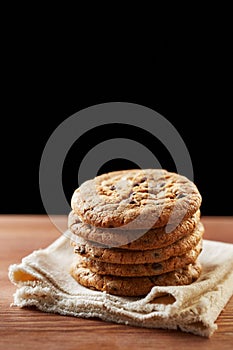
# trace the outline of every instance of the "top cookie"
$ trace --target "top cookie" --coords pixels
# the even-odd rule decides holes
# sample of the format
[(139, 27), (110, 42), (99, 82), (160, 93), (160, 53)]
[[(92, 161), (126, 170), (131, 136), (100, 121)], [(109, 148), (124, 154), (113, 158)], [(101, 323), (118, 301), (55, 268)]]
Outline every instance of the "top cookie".
[(91, 180), (84, 182), (74, 193), (71, 200), (72, 209), (78, 214), (83, 222), (98, 227), (131, 229), (140, 228), (146, 229), (158, 227), (173, 223), (178, 224), (184, 219), (189, 217), (195, 213), (199, 208), (201, 203), (201, 196), (195, 184), (184, 176), (161, 169), (136, 169), (134, 170), (128, 170), (112, 172), (98, 176)]

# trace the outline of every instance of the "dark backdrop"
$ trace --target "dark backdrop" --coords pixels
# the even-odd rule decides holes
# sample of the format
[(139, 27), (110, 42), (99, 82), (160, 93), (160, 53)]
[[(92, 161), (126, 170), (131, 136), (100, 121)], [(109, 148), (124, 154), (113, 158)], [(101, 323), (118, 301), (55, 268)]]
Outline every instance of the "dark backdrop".
[[(62, 56), (63, 46), (57, 45), (36, 40), (14, 36), (13, 45), (15, 55), (10, 54), (7, 61), (4, 101), (7, 107), (2, 114), (1, 143), (2, 165), (1, 169), (2, 185), (0, 207), (0, 213), (45, 213), (39, 191), (38, 174), (40, 158), (47, 140), (56, 127), (69, 116), (82, 109), (98, 103), (117, 101), (137, 103), (154, 109), (170, 121), (181, 135), (190, 153), (194, 169), (194, 180), (203, 196), (202, 215), (232, 215), (232, 130), (231, 121), (232, 117), (231, 96), (229, 85), (232, 76), (230, 66), (231, 57), (229, 36), (205, 36), (201, 33), (187, 39), (169, 36), (163, 43), (142, 51), (143, 55), (139, 56), (139, 49), (126, 55), (124, 50), (117, 54), (114, 50), (100, 55), (97, 50), (85, 55), (82, 50), (70, 50), (66, 47), (66, 55)], [(113, 128), (103, 128), (84, 136), (79, 142), (83, 153), (80, 158), (93, 146), (102, 140), (114, 137), (126, 137), (130, 134), (136, 141), (140, 131), (131, 130), (119, 125)], [(68, 201), (77, 185), (77, 154), (72, 148), (69, 153), (65, 162), (63, 174), (63, 183)], [(142, 133), (139, 137), (154, 153), (164, 168), (174, 171), (174, 164), (158, 140), (153, 139)], [(102, 168), (101, 172), (135, 166), (129, 162), (117, 160), (108, 163)]]

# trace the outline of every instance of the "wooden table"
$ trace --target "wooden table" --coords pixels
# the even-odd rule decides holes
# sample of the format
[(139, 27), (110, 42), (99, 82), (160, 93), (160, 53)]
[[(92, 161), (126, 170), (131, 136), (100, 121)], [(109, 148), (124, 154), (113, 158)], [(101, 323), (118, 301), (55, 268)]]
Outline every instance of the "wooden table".
[[(203, 349), (233, 349), (233, 297), (217, 319), (218, 329), (211, 339), (207, 339), (178, 331), (138, 328), (110, 323), (95, 319), (84, 319), (43, 313), (34, 309), (22, 309), (10, 306), (13, 300), (12, 296), (16, 287), (9, 282), (7, 274), (8, 266), (13, 263), (19, 263), (23, 257), (36, 249), (45, 247), (58, 237), (60, 233), (50, 221), (47, 216), (25, 216), (5, 215), (0, 217), (0, 262), (1, 266), (0, 275), (1, 286), (0, 305), (0, 349), (57, 349), (92, 349), (112, 349), (180, 349), (194, 348)], [(206, 228), (205, 238), (215, 240), (233, 243), (233, 217), (203, 217), (202, 221)], [(59, 217), (60, 222), (66, 223), (66, 217)]]

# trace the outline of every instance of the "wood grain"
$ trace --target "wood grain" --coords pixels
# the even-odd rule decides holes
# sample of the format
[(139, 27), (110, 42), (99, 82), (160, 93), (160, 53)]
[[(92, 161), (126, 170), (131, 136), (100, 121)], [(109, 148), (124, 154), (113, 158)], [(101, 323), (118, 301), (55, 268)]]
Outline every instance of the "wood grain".
[[(138, 328), (114, 324), (95, 319), (89, 320), (51, 314), (46, 314), (33, 309), (21, 309), (10, 306), (15, 288), (9, 281), (7, 276), (8, 266), (13, 263), (19, 263), (22, 258), (36, 249), (45, 247), (60, 235), (59, 231), (46, 216), (28, 216), (6, 215), (0, 217), (0, 261), (1, 265), (0, 276), (1, 289), (0, 308), (1, 317), (0, 330), (0, 349), (57, 349), (112, 349), (185, 349), (189, 348), (208, 349), (232, 349), (233, 339), (233, 297), (217, 319), (218, 329), (211, 339), (207, 339), (178, 331)], [(205, 238), (225, 242), (233, 243), (233, 217), (204, 217), (202, 220), (206, 229)], [(67, 217), (58, 217), (59, 222), (65, 226)]]

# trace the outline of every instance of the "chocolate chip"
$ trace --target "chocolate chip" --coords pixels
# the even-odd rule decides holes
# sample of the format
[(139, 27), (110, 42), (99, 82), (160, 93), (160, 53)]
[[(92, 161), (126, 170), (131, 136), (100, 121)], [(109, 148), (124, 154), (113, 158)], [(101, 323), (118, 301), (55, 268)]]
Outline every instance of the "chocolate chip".
[(136, 204), (136, 203), (133, 199), (132, 201), (131, 199), (130, 204)]
[(139, 186), (139, 183), (135, 183), (135, 184), (132, 185), (134, 186)]
[(154, 284), (155, 283), (155, 279), (152, 277), (148, 276), (149, 280)]
[(115, 190), (116, 188), (113, 184), (110, 188), (110, 190)]
[(80, 247), (76, 247), (74, 251), (76, 252), (74, 253), (85, 254), (86, 253), (85, 248), (85, 246), (78, 246)]
[(147, 179), (147, 177), (143, 177), (140, 182), (141, 183), (145, 182)]
[(156, 270), (161, 269), (161, 264), (155, 263), (153, 263), (152, 266), (153, 269)]
[(185, 197), (186, 195), (182, 193), (178, 194), (176, 197), (177, 199)]

